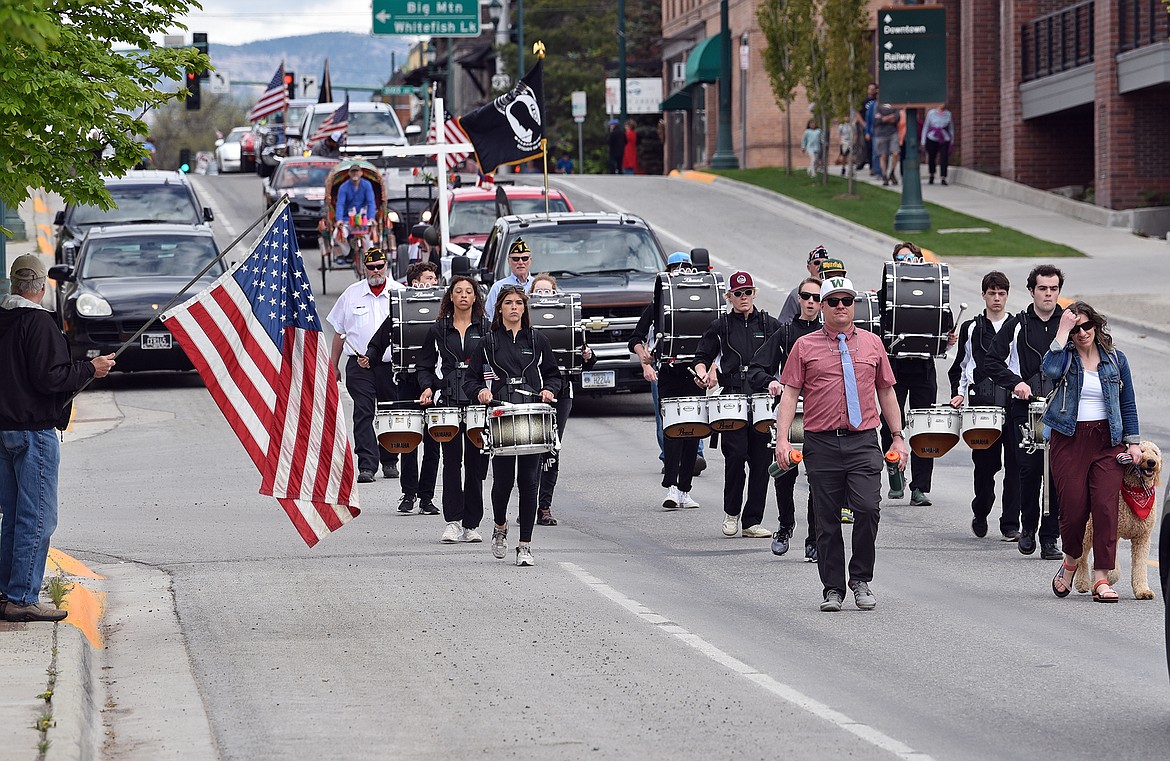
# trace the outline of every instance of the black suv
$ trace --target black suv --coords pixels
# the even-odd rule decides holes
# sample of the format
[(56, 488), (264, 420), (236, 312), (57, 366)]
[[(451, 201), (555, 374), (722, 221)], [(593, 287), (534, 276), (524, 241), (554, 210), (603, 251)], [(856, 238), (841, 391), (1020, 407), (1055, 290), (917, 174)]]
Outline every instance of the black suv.
[(514, 215), (498, 218), (490, 232), (478, 265), (482, 282), (491, 283), (510, 274), (506, 253), (517, 238), (523, 238), (532, 252), (532, 274), (548, 272), (556, 276), (560, 290), (582, 294), (582, 316), (586, 325), (586, 341), (599, 359), (593, 368), (574, 380), (580, 389), (594, 393), (648, 390), (638, 359), (628, 351), (627, 343), (645, 307), (652, 301), (656, 276), (666, 268), (666, 254), (649, 225), (639, 217), (627, 214), (591, 212), (563, 212), (559, 213)]

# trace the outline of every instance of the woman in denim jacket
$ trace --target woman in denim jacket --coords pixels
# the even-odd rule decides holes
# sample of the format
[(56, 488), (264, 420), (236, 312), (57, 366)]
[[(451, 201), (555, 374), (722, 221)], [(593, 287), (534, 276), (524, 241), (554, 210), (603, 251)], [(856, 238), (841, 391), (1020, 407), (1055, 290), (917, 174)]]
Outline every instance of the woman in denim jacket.
[(1062, 598), (1070, 593), (1078, 559), (1083, 553), (1083, 539), (1090, 514), (1093, 521), (1093, 600), (1106, 603), (1118, 602), (1118, 594), (1107, 584), (1107, 572), (1115, 567), (1118, 524), (1118, 498), (1125, 469), (1116, 458), (1126, 452), (1136, 461), (1141, 458), (1138, 417), (1128, 361), (1124, 354), (1114, 348), (1104, 317), (1085, 302), (1078, 302), (1063, 312), (1055, 338), (1042, 362), (1042, 373), (1058, 383), (1042, 422), (1050, 428), (1051, 465), (1061, 509), (1060, 528), (1064, 554), (1062, 566), (1052, 581), (1053, 593)]

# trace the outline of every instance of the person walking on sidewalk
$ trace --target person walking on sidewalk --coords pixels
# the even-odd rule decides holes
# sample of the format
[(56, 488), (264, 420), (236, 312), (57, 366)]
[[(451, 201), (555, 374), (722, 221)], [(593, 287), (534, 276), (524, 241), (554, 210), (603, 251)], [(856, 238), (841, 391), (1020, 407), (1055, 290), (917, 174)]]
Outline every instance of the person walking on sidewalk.
[(900, 111), (889, 104), (884, 103), (875, 107), (873, 132), (874, 136), (874, 149), (880, 168), (883, 187), (892, 184), (897, 185), (897, 178), (895, 174), (900, 149), (898, 125), (900, 118)]
[(807, 171), (809, 177), (815, 177), (820, 167), (820, 162), (823, 140), (823, 132), (817, 125), (815, 119), (809, 119), (802, 137), (801, 149), (809, 158), (809, 165)]
[(630, 175), (636, 174), (637, 166), (637, 146), (636, 125), (633, 119), (628, 119), (625, 125), (625, 139), (622, 160), (622, 173)]
[(47, 268), (42, 256), (27, 253), (14, 259), (10, 272), (10, 294), (0, 302), (0, 430), (0, 619), (14, 622), (61, 621), (68, 613), (39, 600), (51, 535), (57, 525), (58, 509), (57, 497), (60, 444), (55, 429), (65, 430), (72, 410), (67, 400), (93, 378), (104, 378), (115, 364), (113, 354), (100, 356), (88, 361), (71, 359), (70, 350), (51, 313), (41, 305), (46, 294)]
[(950, 149), (954, 138), (952, 114), (943, 103), (927, 112), (921, 131), (921, 142), (924, 146), (928, 157), (929, 177), (928, 184), (934, 184), (937, 161), (941, 171), (941, 185), (947, 185), (947, 179)]
[(625, 133), (617, 119), (611, 119), (608, 124), (608, 135), (607, 139), (608, 151), (608, 168), (610, 174), (622, 174), (622, 165), (626, 142)]

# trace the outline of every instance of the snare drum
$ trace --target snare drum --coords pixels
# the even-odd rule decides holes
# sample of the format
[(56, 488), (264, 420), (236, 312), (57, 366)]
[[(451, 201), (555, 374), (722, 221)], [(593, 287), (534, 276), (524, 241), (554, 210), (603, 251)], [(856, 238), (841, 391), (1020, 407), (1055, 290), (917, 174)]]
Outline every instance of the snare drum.
[(555, 412), (550, 405), (539, 403), (513, 405), (505, 407), (493, 407), (488, 416), (488, 450), (494, 456), (510, 456), (540, 454), (553, 451), (556, 446)]
[(752, 426), (759, 432), (764, 433), (775, 426), (774, 398), (769, 393), (758, 393), (750, 396)]
[(457, 407), (431, 407), (425, 411), (425, 419), (428, 433), (434, 441), (443, 442), (451, 441), (458, 435), (461, 422), (461, 410)]
[(1028, 404), (1028, 422), (1022, 433), (1020, 447), (1026, 449), (1029, 453), (1044, 449), (1047, 444), (1043, 419), (1046, 407), (1046, 399), (1038, 398)]
[(583, 359), (581, 354), (585, 344), (585, 329), (582, 319), (581, 296), (577, 293), (558, 292), (551, 294), (531, 295), (528, 308), (532, 326), (549, 339), (558, 366), (564, 372), (577, 373), (582, 371)]
[(463, 419), (468, 439), (479, 449), (484, 449), (484, 430), (486, 425), (487, 409), (486, 405), (470, 405), (463, 409)]
[(708, 418), (710, 427), (713, 431), (733, 431), (742, 429), (748, 425), (749, 415), (749, 398), (745, 395), (737, 394), (706, 396)]
[(661, 403), (664, 435), (671, 438), (703, 438), (711, 433), (708, 416), (707, 398), (700, 396), (661, 399)]
[(962, 437), (965, 443), (973, 450), (980, 450), (989, 448), (1000, 438), (1005, 419), (1005, 412), (1003, 408), (996, 406), (975, 406), (962, 409)]
[(936, 458), (946, 454), (959, 442), (962, 426), (962, 412), (949, 406), (943, 406), (909, 410), (906, 427), (908, 445), (912, 452), (923, 458)]
[(943, 263), (931, 262), (891, 262), (884, 264), (883, 288), (879, 295), (881, 335), (891, 357), (932, 358), (945, 356), (947, 348), (947, 335), (953, 326), (949, 298), (949, 266)]
[(445, 289), (440, 286), (394, 290), (390, 293), (391, 345), (396, 371), (412, 371), (416, 369), (417, 357), (423, 346), (431, 325), (435, 322)]
[(420, 410), (398, 409), (379, 402), (374, 421), (374, 431), (380, 445), (388, 451), (395, 453), (404, 453), (413, 452), (422, 440), (424, 429), (424, 413)]
[(690, 360), (694, 358), (702, 335), (711, 322), (722, 313), (724, 305), (722, 276), (717, 272), (681, 269), (671, 273), (660, 273), (655, 283), (655, 301), (659, 306), (657, 325), (663, 336), (658, 345), (659, 356), (663, 359)]

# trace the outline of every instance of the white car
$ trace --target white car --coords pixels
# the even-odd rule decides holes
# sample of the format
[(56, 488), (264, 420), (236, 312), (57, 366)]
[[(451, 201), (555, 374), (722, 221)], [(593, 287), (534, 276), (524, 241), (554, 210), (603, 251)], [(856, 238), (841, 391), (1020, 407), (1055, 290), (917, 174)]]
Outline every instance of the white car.
[(244, 171), (242, 158), (245, 136), (249, 141), (253, 140), (251, 127), (237, 127), (232, 129), (226, 137), (216, 141), (215, 153), (217, 168), (220, 173)]

